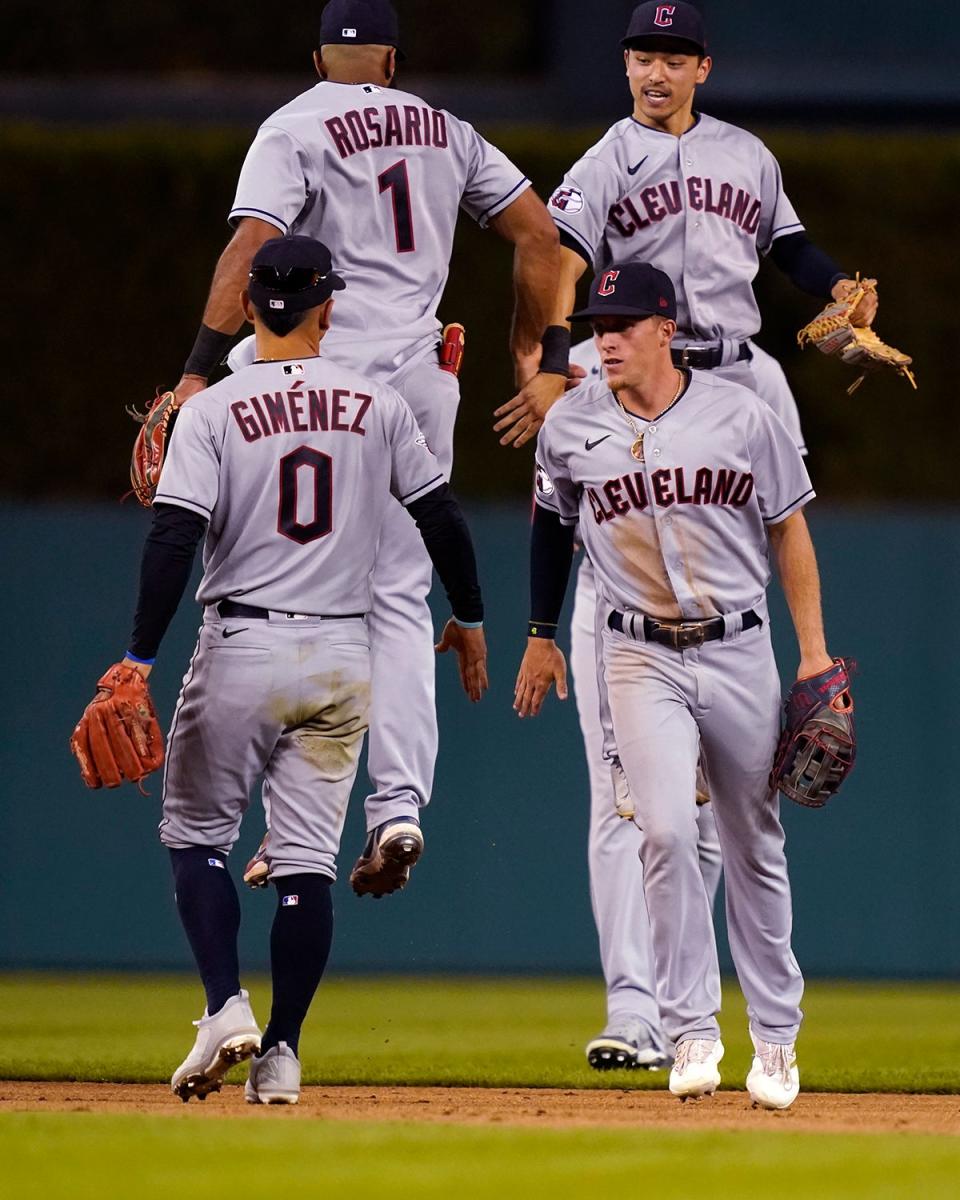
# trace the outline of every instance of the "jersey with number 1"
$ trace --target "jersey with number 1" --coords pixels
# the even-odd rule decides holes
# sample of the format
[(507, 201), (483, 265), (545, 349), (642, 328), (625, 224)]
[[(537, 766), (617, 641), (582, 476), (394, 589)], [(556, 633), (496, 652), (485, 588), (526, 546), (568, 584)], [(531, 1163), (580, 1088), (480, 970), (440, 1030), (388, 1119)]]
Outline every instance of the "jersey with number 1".
[(177, 416), (154, 503), (180, 506), (209, 520), (204, 550), (204, 573), (196, 598), (205, 605), (230, 597), (261, 608), (306, 614), (353, 614), (370, 610), (370, 584), (381, 527), (392, 496), (407, 506), (446, 481), (405, 400), (389, 385), (376, 383), (322, 356), (297, 361), (259, 363), (249, 366), (190, 399)]
[(316, 237), (330, 248), (335, 270), (345, 278), (346, 290), (336, 293), (334, 322), (324, 352), (357, 364), (364, 356), (340, 351), (340, 347), (373, 340), (403, 359), (405, 350), (438, 335), (437, 309), (447, 278), (458, 211), (461, 207), (483, 227), (530, 186), (524, 174), (467, 123), (412, 94), (369, 84), (342, 84), (323, 81), (271, 115), (261, 127), (243, 165), (229, 221), (253, 216), (276, 226), (279, 231)]
[(679, 138), (644, 125), (631, 116), (617, 123), (572, 166), (549, 202), (549, 211), (566, 241), (600, 271), (614, 264), (648, 262), (668, 274), (677, 289), (679, 344), (688, 341), (744, 340), (759, 332), (761, 321), (752, 287), (761, 254), (766, 254), (776, 239), (804, 229), (783, 188), (779, 164), (764, 144), (748, 131), (699, 113), (694, 125)]

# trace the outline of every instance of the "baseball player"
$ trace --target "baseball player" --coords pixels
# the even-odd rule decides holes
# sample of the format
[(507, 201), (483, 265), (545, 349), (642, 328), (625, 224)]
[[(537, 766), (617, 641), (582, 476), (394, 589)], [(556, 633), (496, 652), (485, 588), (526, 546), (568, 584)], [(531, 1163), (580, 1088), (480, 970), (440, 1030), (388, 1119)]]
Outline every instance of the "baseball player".
[[(762, 254), (768, 254), (798, 287), (815, 295), (840, 297), (856, 284), (809, 239), (783, 190), (776, 160), (752, 134), (693, 110), (696, 88), (707, 80), (712, 66), (700, 12), (682, 1), (674, 4), (643, 3), (634, 10), (623, 43), (624, 62), (633, 101), (632, 115), (614, 125), (570, 170), (548, 204), (562, 237), (560, 286), (547, 340), (553, 339), (551, 357), (515, 400), (498, 411), (502, 442), (521, 445), (534, 435), (544, 414), (564, 388), (566, 314), (573, 308), (576, 283), (588, 266), (612, 268), (628, 262), (648, 261), (664, 270), (677, 284), (679, 329), (672, 350), (675, 364), (692, 366), (749, 387), (770, 404), (805, 453), (797, 407), (781, 366), (752, 340), (761, 323), (751, 286)], [(631, 830), (615, 825), (609, 763), (599, 760), (591, 664), (598, 656), (592, 633), (593, 574), (585, 558), (578, 576), (571, 654), (591, 779), (591, 886), (608, 994), (608, 1026), (586, 1049), (595, 1067), (638, 1065), (660, 1042), (653, 1024), (652, 980), (640, 967), (649, 960)], [(710, 887), (718, 879), (717, 847), (705, 809), (701, 849)], [(584, 342), (570, 358), (590, 379), (600, 372), (599, 359), (592, 342)], [(857, 309), (856, 320), (867, 325), (876, 313), (875, 295)], [(607, 755), (617, 776), (615, 749), (608, 742)]]
[[(469, 534), (438, 461), (398, 392), (318, 354), (342, 280), (324, 244), (301, 235), (270, 239), (258, 250), (241, 304), (256, 330), (257, 362), (192, 398), (177, 417), (156, 495), (153, 525), (144, 549), (137, 613), (125, 663), (147, 676), (188, 579), (196, 546), (205, 533), (203, 577), (196, 598), (205, 608), (199, 639), (177, 703), (168, 739), (160, 838), (170, 852), (179, 911), (208, 1000), (193, 1049), (171, 1078), (172, 1090), (185, 1101), (217, 1090), (231, 1065), (255, 1054), (245, 1095), (249, 1102), (295, 1103), (300, 1096), (299, 1031), (327, 961), (334, 926), (329, 886), (336, 877), (336, 854), (367, 721), (371, 673), (367, 622), (376, 549), (393, 497), (410, 513), (449, 594), (454, 613), (437, 649), (455, 649), (466, 693), (476, 701), (487, 687), (481, 599)], [(237, 946), (240, 906), (226, 863), (258, 776), (271, 814), (271, 873), (279, 899), (271, 935), (273, 1007), (263, 1038), (240, 983)]]
[(572, 528), (576, 522), (596, 574), (603, 615), (602, 660), (614, 735), (641, 829), (641, 856), (664, 1032), (677, 1047), (669, 1087), (679, 1097), (708, 1095), (719, 1085), (723, 1047), (719, 1035), (720, 978), (710, 908), (698, 860), (695, 792), (698, 755), (704, 758), (723, 857), (729, 940), (747, 1007), (755, 1052), (746, 1085), (754, 1102), (768, 1108), (788, 1108), (800, 1090), (795, 1045), (801, 1019), (802, 978), (790, 946), (791, 904), (777, 794), (767, 783), (779, 731), (780, 686), (770, 641), (765, 594), (773, 552), (800, 645), (800, 678), (830, 666), (824, 639), (816, 561), (802, 511), (814, 494), (802, 457), (785, 425), (755, 393), (714, 373), (675, 367), (670, 353), (680, 307), (669, 276), (647, 264), (628, 264), (594, 278), (588, 307), (573, 316), (593, 321), (607, 378), (575, 388), (549, 412), (537, 448), (537, 501), (532, 535), (530, 636), (517, 680), (515, 705), (520, 717), (537, 714), (553, 681), (565, 692), (565, 663), (553, 639), (572, 559)]
[[(518, 302), (511, 343), (515, 359), (527, 359), (537, 351), (552, 303), (559, 255), (557, 230), (522, 172), (464, 121), (391, 86), (399, 56), (397, 16), (388, 0), (330, 0), (322, 12), (319, 50), (313, 55), (321, 82), (266, 119), (245, 159), (229, 219), (236, 233), (220, 258), (196, 343), (177, 388), (178, 398), (199, 390), (230, 347), (243, 318), (236, 301), (256, 248), (279, 233), (309, 233), (331, 246), (348, 288), (338, 306), (338, 321), (327, 340), (326, 352), (340, 363), (396, 388), (410, 405), (445, 474), (451, 470), (453, 430), (459, 399), (458, 378), (438, 361), (441, 333), (436, 313), (446, 280), (459, 209), (515, 244)], [(350, 878), (358, 894), (385, 895), (404, 884), (423, 844), (417, 813), (430, 798), (437, 747), (432, 624), (427, 599), (431, 583), (431, 567), (412, 522), (399, 504), (389, 508), (377, 562), (369, 626), (373, 685), (367, 764), (374, 789), (365, 803), (369, 840)], [(397, 817), (405, 818), (404, 830), (381, 841), (377, 831)]]

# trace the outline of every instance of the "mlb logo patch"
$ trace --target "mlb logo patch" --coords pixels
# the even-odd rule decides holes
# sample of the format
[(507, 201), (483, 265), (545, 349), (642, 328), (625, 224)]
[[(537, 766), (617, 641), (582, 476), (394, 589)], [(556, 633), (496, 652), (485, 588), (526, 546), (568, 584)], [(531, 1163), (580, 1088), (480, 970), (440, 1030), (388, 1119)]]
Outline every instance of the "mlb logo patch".
[(225, 864), (220, 860), (211, 856), (208, 860), (208, 866), (223, 869), (225, 869)]
[(285, 310), (285, 301), (274, 299), (270, 299), (269, 304), (270, 308), (272, 309)]
[(299, 896), (295, 894), (289, 894), (282, 897), (282, 907), (298, 906), (299, 902)]
[(300, 363), (294, 363), (290, 364), (285, 364), (283, 369), (285, 374), (289, 376), (294, 374), (301, 375), (304, 373), (304, 366)]
[(356, 28), (342, 28), (342, 37), (355, 38), (357, 37), (357, 32)]

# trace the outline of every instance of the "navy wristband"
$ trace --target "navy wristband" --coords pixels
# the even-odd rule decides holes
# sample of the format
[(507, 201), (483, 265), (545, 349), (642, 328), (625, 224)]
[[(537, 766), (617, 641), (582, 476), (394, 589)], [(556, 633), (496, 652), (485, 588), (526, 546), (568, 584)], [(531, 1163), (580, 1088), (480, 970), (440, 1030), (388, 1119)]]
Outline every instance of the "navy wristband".
[(555, 640), (558, 625), (546, 622), (540, 622), (531, 620), (528, 624), (528, 637)]
[(563, 326), (552, 325), (547, 327), (541, 340), (542, 353), (539, 369), (539, 373), (548, 373), (561, 375), (565, 377), (569, 374), (569, 354), (571, 342), (571, 331)]
[(132, 661), (142, 665), (153, 665), (155, 662), (155, 658), (143, 658), (133, 654), (129, 650), (125, 653), (124, 657)]
[(183, 369), (184, 375), (195, 375), (207, 379), (212, 371), (224, 358), (233, 344), (236, 335), (221, 332), (202, 324), (189, 357)]

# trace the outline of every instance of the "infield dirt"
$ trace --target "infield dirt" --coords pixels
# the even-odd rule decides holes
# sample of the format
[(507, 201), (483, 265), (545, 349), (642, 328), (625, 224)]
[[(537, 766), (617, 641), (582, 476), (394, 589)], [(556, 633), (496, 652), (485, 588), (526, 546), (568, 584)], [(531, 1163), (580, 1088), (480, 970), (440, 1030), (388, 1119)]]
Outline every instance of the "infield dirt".
[(242, 1086), (230, 1084), (204, 1102), (181, 1103), (161, 1084), (0, 1082), (0, 1112), (81, 1112), (270, 1119), (413, 1121), (479, 1125), (495, 1124), (560, 1128), (632, 1126), (695, 1130), (746, 1130), (767, 1127), (783, 1132), (960, 1134), (960, 1095), (932, 1095), (805, 1093), (788, 1112), (776, 1113), (753, 1109), (745, 1092), (722, 1092), (699, 1101), (679, 1102), (665, 1091), (399, 1087), (305, 1087), (298, 1106), (278, 1109), (244, 1104)]

